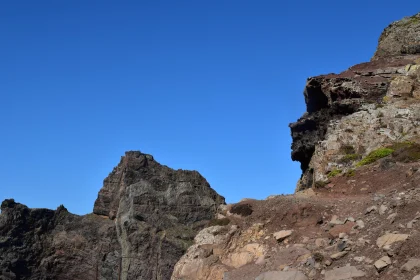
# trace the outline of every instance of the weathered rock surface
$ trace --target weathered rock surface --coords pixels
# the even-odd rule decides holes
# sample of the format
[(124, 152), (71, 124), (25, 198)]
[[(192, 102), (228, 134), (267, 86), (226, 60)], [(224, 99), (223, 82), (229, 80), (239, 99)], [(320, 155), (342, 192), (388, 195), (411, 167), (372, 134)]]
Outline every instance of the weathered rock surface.
[(404, 241), (410, 236), (407, 234), (402, 234), (392, 233), (388, 233), (390, 234), (386, 234), (378, 238), (376, 242), (377, 246), (381, 248), (388, 245), (388, 246), (394, 244), (395, 242), (399, 242)]
[(325, 280), (344, 280), (348, 279), (357, 278), (365, 276), (365, 273), (362, 271), (353, 266), (344, 266), (346, 267), (335, 268), (332, 270), (326, 272), (325, 275)]
[(119, 271), (121, 279), (169, 279), (176, 263), (191, 244), (196, 233), (214, 216), (219, 205), (224, 203), (224, 198), (218, 195), (197, 171), (174, 170), (159, 164), (149, 155), (131, 151), (126, 153), (119, 164), (104, 181), (103, 187), (99, 193), (92, 214), (81, 216), (71, 214), (62, 206), (55, 211), (46, 209), (32, 209), (8, 199), (2, 203), (0, 218), (0, 279), (119, 279)]
[(140, 277), (147, 279), (169, 279), (172, 272), (174, 263), (181, 257), (190, 244), (198, 228), (203, 225), (203, 221), (212, 219), (219, 205), (224, 203), (224, 199), (211, 189), (206, 180), (197, 171), (173, 170), (156, 162), (152, 156), (136, 152), (127, 152), (119, 164), (104, 181), (104, 185), (99, 194), (94, 206), (94, 213), (100, 215), (106, 215), (111, 219), (116, 219), (116, 228), (122, 251), (122, 256), (129, 256), (122, 259), (122, 279), (136, 279)]
[(137, 152), (128, 152), (105, 180), (94, 206), (93, 214), (80, 217), (69, 213), (62, 206), (56, 210), (30, 209), (11, 200), (2, 202), (0, 218), (0, 280), (20, 279), (95, 279), (218, 280), (322, 279), (327, 280), (420, 279), (420, 187), (420, 54), (418, 47), (420, 14), (389, 25), (381, 35), (378, 48), (371, 62), (359, 64), (339, 74), (332, 74), (309, 78), (304, 91), (307, 111), (296, 123), (290, 125), (293, 139), (292, 158), (301, 162), (302, 176), (294, 195), (271, 196), (263, 201), (247, 199), (233, 205), (224, 205), (224, 199), (215, 193), (197, 172), (170, 169), (157, 163), (151, 156)]
[[(285, 279), (299, 277), (303, 279), (348, 280), (353, 279), (368, 280), (377, 279), (396, 280), (415, 279), (420, 272), (417, 261), (420, 257), (420, 189), (418, 185), (420, 178), (420, 52), (406, 43), (420, 38), (420, 29), (417, 22), (419, 15), (393, 24), (385, 30), (380, 40), (378, 50), (371, 62), (359, 64), (339, 74), (330, 74), (309, 78), (304, 91), (307, 111), (297, 122), (290, 125), (293, 141), (292, 159), (300, 161), (303, 173), (295, 194), (288, 196), (270, 196), (263, 201), (250, 200), (221, 208), (218, 214), (220, 226), (210, 231), (217, 237), (207, 238), (205, 243), (196, 241), (176, 265), (171, 280), (232, 280)], [(229, 209), (253, 209), (245, 215), (232, 214)]]
[(380, 272), (381, 271), (392, 263), (392, 261), (389, 256), (385, 256), (381, 258), (374, 263), (375, 268)]
[(347, 171), (354, 167), (354, 163), (378, 147), (391, 144), (397, 141), (409, 141), (418, 140), (420, 132), (420, 82), (419, 78), (420, 60), (420, 14), (392, 24), (382, 33), (377, 51), (372, 61), (356, 65), (339, 74), (331, 74), (308, 78), (304, 93), (307, 111), (297, 122), (290, 124), (293, 141), (292, 146), (292, 159), (301, 163), (302, 177), (297, 186), (297, 191), (316, 186), (317, 182), (327, 181), (328, 174), (336, 170)]
[(306, 280), (308, 279), (302, 272), (298, 271), (268, 271), (270, 272), (265, 272), (258, 276), (255, 280)]
[[(371, 184), (371, 194), (364, 193), (363, 188), (355, 188), (349, 196), (345, 191), (348, 187), (348, 180), (343, 177), (334, 178), (334, 187), (330, 189), (316, 189), (309, 195), (302, 192), (286, 196), (272, 196), (266, 200), (246, 201), (253, 210), (249, 216), (232, 215), (227, 218), (226, 214), (233, 205), (220, 208), (220, 219), (224, 224), (203, 229), (195, 238), (194, 243), (176, 265), (171, 280), (244, 280), (267, 279), (285, 279), (294, 273), (303, 279), (322, 279), (333, 280), (356, 279), (360, 280), (387, 279), (403, 280), (412, 278), (420, 273), (419, 259), (420, 233), (420, 188), (416, 185), (420, 177), (419, 170), (410, 176), (405, 175), (408, 169), (420, 169), (420, 161), (413, 163), (402, 163), (390, 169), (382, 169), (368, 168), (355, 174), (351, 180), (357, 186)], [(377, 210), (383, 205), (396, 214), (392, 224), (385, 215), (373, 210), (366, 214), (366, 209), (376, 206)], [(412, 228), (402, 226), (412, 221)], [(277, 240), (276, 236), (280, 236), (281, 243)]]
[(420, 268), (420, 259), (411, 259), (407, 261), (401, 268), (402, 271), (410, 271), (415, 268)]
[(114, 223), (108, 219), (94, 215), (79, 216), (71, 214), (62, 206), (58, 207), (56, 211), (47, 209), (31, 209), (10, 199), (5, 201), (1, 204), (0, 225), (0, 280), (16, 279), (94, 279), (98, 274), (98, 279), (116, 279), (118, 271), (115, 267), (119, 264), (120, 248)]
[(402, 19), (389, 25), (380, 36), (378, 47), (372, 60), (376, 60), (382, 57), (398, 56), (402, 55), (413, 54), (420, 54), (420, 40), (419, 36), (420, 22), (420, 13), (416, 14), (416, 15)]

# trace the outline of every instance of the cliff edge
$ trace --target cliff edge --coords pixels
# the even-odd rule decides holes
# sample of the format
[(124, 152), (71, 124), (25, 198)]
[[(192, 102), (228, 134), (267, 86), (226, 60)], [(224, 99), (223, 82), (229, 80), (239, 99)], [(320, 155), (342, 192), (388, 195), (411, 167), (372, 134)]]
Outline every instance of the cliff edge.
[(314, 187), (317, 182), (321, 183), (327, 181), (330, 172), (346, 172), (352, 169), (359, 160), (378, 148), (390, 145), (396, 142), (415, 141), (419, 139), (420, 132), (419, 128), (420, 110), (419, 104), (420, 96), (420, 14), (415, 15), (393, 23), (384, 30), (379, 40), (378, 48), (371, 62), (358, 64), (339, 74), (331, 74), (312, 77), (307, 80), (304, 93), (307, 111), (297, 122), (290, 124), (292, 139), (292, 160), (301, 162), (302, 176), (297, 185), (296, 191)]
[(290, 125), (293, 140), (292, 147), (292, 159), (301, 162), (302, 176), (297, 185), (295, 194), (283, 196), (274, 195), (260, 201), (249, 199), (220, 208), (215, 221), (208, 227), (199, 232), (192, 245), (175, 266), (171, 280), (345, 280), (349, 279), (366, 280), (378, 279), (395, 280), (420, 280), (420, 189), (418, 185), (420, 178), (420, 54), (419, 41), (420, 35), (419, 14), (391, 24), (381, 35), (377, 51), (371, 61), (353, 66), (339, 74), (329, 74), (308, 78), (304, 91), (307, 112), (296, 122)]

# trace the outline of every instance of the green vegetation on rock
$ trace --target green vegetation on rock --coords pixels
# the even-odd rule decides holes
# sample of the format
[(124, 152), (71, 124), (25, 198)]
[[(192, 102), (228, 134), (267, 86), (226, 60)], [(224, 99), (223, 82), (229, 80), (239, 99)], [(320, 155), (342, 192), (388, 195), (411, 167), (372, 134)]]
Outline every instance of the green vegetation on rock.
[(348, 154), (344, 156), (338, 161), (341, 163), (347, 163), (360, 159), (360, 155), (358, 154)]
[(351, 169), (347, 171), (345, 175), (348, 177), (352, 177), (355, 176), (355, 170), (353, 169)]
[(389, 148), (380, 148), (371, 152), (364, 158), (355, 165), (358, 167), (373, 163), (374, 162), (381, 158), (385, 157), (393, 153), (394, 151), (393, 149)]
[(399, 22), (400, 26), (405, 27), (411, 25), (417, 24), (420, 23), (420, 18), (415, 15), (415, 16), (408, 17), (404, 19)]
[(355, 150), (353, 146), (349, 145), (344, 145), (340, 147), (340, 151), (345, 154), (347, 155), (352, 154), (356, 153), (355, 152)]
[(420, 144), (412, 142), (400, 142), (399, 143), (395, 143), (392, 147), (394, 151), (392, 154), (394, 160), (400, 162), (412, 162), (420, 160)]
[(316, 188), (320, 189), (325, 187), (328, 183), (329, 182), (321, 181), (316, 181), (315, 184), (315, 188)]
[(327, 177), (330, 178), (334, 177), (341, 173), (343, 171), (339, 169), (335, 169), (333, 170), (332, 171), (328, 173)]

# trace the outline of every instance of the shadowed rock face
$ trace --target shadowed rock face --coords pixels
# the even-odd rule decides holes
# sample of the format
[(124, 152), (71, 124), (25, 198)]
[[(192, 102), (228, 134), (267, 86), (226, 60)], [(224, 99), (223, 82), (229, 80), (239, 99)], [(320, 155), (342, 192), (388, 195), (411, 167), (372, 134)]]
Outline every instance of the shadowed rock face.
[(1, 204), (0, 225), (0, 279), (4, 280), (15, 279), (63, 279), (67, 280), (78, 279), (117, 279), (117, 272), (116, 267), (120, 253), (120, 248), (114, 223), (107, 219), (94, 215), (77, 216), (70, 213), (62, 206), (58, 207), (56, 211), (47, 209), (31, 209), (10, 199), (5, 201)]
[(297, 122), (290, 124), (291, 132), (293, 141), (292, 146), (292, 160), (301, 162), (302, 176), (298, 183), (297, 190), (313, 187), (314, 181), (314, 166), (311, 162), (317, 146), (324, 140), (332, 123), (337, 122), (343, 117), (365, 109), (365, 104), (383, 104), (385, 96), (416, 98), (420, 97), (420, 88), (417, 73), (417, 66), (420, 62), (420, 13), (412, 17), (403, 19), (392, 24), (385, 29), (380, 38), (378, 48), (371, 62), (358, 64), (339, 74), (331, 74), (308, 78), (304, 91), (305, 100), (307, 107), (307, 111)]
[(145, 221), (157, 225), (168, 226), (175, 223), (192, 224), (198, 221), (211, 219), (214, 208), (223, 203), (224, 199), (215, 192), (204, 178), (197, 171), (174, 170), (158, 163), (149, 155), (135, 152), (128, 152), (105, 180), (94, 206), (93, 213), (100, 215), (105, 215), (112, 219), (116, 218), (121, 207), (126, 207), (125, 203), (129, 203), (130, 209), (126, 209), (135, 218), (140, 221)]
[(83, 216), (72, 215), (61, 205), (57, 210), (39, 209), (31, 209), (12, 200), (6, 200), (1, 204), (0, 225), (0, 279), (118, 279), (119, 267), (121, 267), (121, 279), (170, 279), (174, 265), (191, 244), (195, 235), (214, 215), (218, 206), (224, 203), (224, 198), (218, 195), (197, 171), (173, 170), (156, 162), (152, 156), (132, 151), (126, 153), (119, 164), (105, 180), (94, 206), (94, 213)]

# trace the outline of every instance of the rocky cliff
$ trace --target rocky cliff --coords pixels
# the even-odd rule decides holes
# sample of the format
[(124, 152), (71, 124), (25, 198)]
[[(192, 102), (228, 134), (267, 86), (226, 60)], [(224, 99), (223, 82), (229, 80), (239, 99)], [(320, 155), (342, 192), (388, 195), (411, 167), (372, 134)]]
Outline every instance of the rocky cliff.
[(224, 204), (224, 198), (218, 195), (197, 171), (173, 170), (156, 162), (151, 155), (131, 151), (126, 153), (119, 163), (105, 180), (95, 204), (93, 213), (83, 216), (72, 215), (61, 205), (57, 210), (39, 209), (31, 209), (10, 199), (1, 203), (0, 226), (0, 279), (127, 279), (162, 280), (170, 278), (174, 265), (192, 243), (194, 236), (214, 216), (219, 205)]
[(152, 156), (137, 152), (128, 152), (105, 180), (94, 206), (93, 214), (82, 216), (72, 215), (61, 205), (57, 210), (31, 209), (10, 199), (1, 203), (0, 226), (0, 279), (90, 279), (223, 280), (300, 280), (314, 279), (337, 280), (405, 279), (420, 280), (420, 156), (420, 14), (390, 24), (381, 35), (378, 47), (371, 61), (353, 66), (342, 73), (308, 78), (304, 91), (307, 111), (297, 122), (290, 125), (293, 140), (292, 159), (301, 162), (302, 174), (295, 195), (271, 196), (261, 201), (248, 199), (232, 205), (224, 205), (224, 199), (215, 192), (201, 175), (193, 171), (173, 170), (156, 162)]
[(390, 24), (380, 36), (377, 50), (371, 61), (353, 66), (342, 73), (317, 76), (308, 79), (304, 91), (307, 112), (296, 122), (290, 125), (293, 140), (292, 147), (292, 159), (301, 162), (302, 176), (297, 185), (296, 194), (285, 196), (271, 196), (262, 201), (247, 200), (220, 208), (213, 226), (204, 229), (195, 237), (194, 244), (175, 266), (171, 280), (292, 280), (323, 279), (327, 280), (364, 279), (420, 279), (420, 188), (418, 184), (420, 175), (420, 14)]
[(389, 145), (397, 141), (401, 142), (419, 139), (420, 109), (419, 105), (420, 95), (420, 14), (413, 16), (391, 24), (385, 29), (380, 37), (377, 50), (371, 62), (363, 63), (351, 67), (342, 73), (317, 76), (308, 79), (304, 91), (307, 112), (297, 122), (290, 124), (293, 141), (292, 148), (292, 159), (301, 163), (302, 177), (297, 186), (297, 190), (313, 187), (316, 182), (326, 181), (329, 173), (335, 170), (346, 171), (352, 168), (354, 162), (379, 147)]

